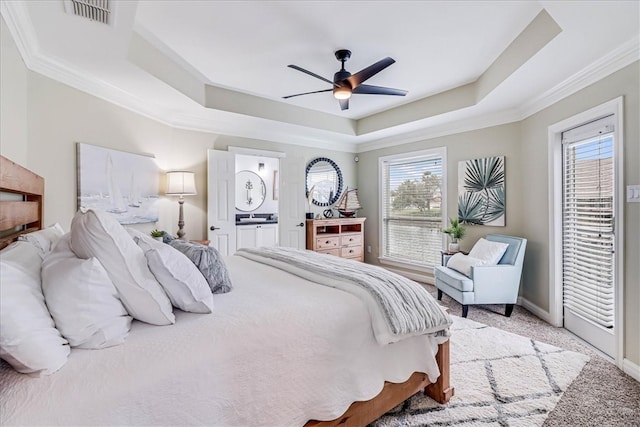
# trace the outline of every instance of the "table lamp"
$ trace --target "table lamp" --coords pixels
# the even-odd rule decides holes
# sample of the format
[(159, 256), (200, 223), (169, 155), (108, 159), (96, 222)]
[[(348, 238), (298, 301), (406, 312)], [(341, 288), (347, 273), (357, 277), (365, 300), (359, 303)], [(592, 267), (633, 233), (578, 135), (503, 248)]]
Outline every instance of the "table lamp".
[(189, 195), (197, 195), (195, 184), (195, 175), (193, 172), (183, 171), (172, 171), (166, 173), (167, 179), (167, 190), (165, 194), (169, 196), (179, 196), (179, 217), (178, 226), (179, 228), (177, 234), (179, 239), (185, 240), (184, 223), (183, 212), (184, 196)]

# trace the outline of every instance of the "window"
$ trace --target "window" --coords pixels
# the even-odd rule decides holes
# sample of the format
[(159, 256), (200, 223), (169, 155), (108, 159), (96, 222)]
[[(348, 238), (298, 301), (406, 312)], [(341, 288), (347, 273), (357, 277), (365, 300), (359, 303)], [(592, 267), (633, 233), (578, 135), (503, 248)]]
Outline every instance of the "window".
[(441, 230), (446, 213), (445, 159), (446, 153), (445, 147), (430, 150), (380, 158), (379, 164), (381, 204), (381, 239), (381, 262), (388, 261), (429, 268), (439, 264), (443, 241), (443, 236)]

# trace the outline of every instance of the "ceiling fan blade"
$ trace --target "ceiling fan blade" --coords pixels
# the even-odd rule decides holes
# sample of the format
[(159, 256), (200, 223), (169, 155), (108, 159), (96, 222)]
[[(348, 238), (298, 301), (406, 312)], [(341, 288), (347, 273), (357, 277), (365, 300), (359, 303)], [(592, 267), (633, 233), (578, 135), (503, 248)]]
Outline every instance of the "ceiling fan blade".
[(339, 100), (340, 107), (342, 111), (347, 110), (349, 107), (349, 99), (341, 99), (343, 100)]
[(357, 94), (367, 94), (386, 95), (405, 96), (408, 92), (405, 90), (378, 86), (368, 85), (362, 84), (353, 89), (352, 93)]
[(303, 93), (295, 94), (293, 95), (283, 96), (283, 99), (286, 99), (303, 95), (314, 94), (314, 93), (329, 92), (333, 90), (334, 89), (324, 89), (326, 90), (321, 90)]
[(346, 79), (351, 85), (354, 89), (366, 80), (373, 76), (394, 63), (395, 63), (395, 60), (389, 57), (387, 57), (352, 75)]
[(326, 82), (332, 85), (332, 86), (339, 87), (336, 83), (312, 72), (295, 65), (290, 64), (288, 67), (297, 70), (314, 77)]

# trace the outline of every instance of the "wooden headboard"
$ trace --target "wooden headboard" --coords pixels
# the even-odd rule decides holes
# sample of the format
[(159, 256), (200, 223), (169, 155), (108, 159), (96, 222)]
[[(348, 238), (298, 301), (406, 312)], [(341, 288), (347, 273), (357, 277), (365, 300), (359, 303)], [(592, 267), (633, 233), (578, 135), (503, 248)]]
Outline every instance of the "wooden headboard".
[(0, 192), (17, 194), (22, 196), (22, 200), (0, 200), (0, 249), (6, 246), (16, 239), (18, 235), (42, 229), (44, 184), (44, 178), (19, 165), (3, 156), (0, 156)]

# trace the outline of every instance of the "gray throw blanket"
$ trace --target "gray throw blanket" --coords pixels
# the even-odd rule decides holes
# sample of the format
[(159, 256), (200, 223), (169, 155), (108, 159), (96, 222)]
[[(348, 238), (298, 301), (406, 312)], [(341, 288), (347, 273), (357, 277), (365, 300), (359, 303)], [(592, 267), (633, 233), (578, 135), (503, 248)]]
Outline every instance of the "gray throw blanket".
[[(370, 312), (377, 341), (383, 345), (409, 336), (434, 333), (438, 336), (445, 337), (450, 335), (448, 329), (453, 321), (446, 312), (422, 286), (411, 280), (383, 268), (316, 252), (280, 247), (242, 248), (235, 254), (252, 260), (276, 267), (314, 282), (344, 290), (365, 300)], [(382, 320), (377, 320), (375, 316), (380, 316)]]

